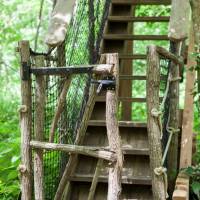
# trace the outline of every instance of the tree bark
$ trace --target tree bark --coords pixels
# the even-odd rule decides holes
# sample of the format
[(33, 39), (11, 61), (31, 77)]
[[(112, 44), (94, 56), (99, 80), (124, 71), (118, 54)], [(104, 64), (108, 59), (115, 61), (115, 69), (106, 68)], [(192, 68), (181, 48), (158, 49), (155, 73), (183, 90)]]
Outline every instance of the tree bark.
[[(21, 91), (22, 105), (20, 109), (20, 115), (21, 137), (21, 163), (19, 167), (19, 169), (21, 173), (21, 191), (22, 193), (21, 200), (31, 200), (32, 196), (32, 172), (31, 167), (32, 159), (30, 143), (31, 137), (31, 130), (32, 124), (31, 107), (32, 103), (31, 94), (31, 80), (30, 78), (27, 80), (22, 80), (21, 83)], [(26, 64), (30, 65), (30, 53), (29, 49), (30, 49), (28, 41), (23, 41), (19, 42), (19, 48), (21, 59), (21, 79), (22, 77), (22, 65), (26, 63)]]
[(110, 200), (118, 200), (120, 199), (121, 191), (121, 180), (123, 164), (123, 155), (122, 151), (121, 140), (119, 132), (118, 121), (117, 117), (118, 111), (118, 100), (117, 102), (119, 83), (119, 70), (118, 55), (116, 54), (108, 54), (107, 53), (106, 58), (108, 64), (114, 64), (113, 77), (114, 77), (116, 82), (116, 86), (115, 90), (108, 90), (106, 93), (106, 121), (107, 133), (110, 150), (116, 153), (117, 157), (117, 162), (113, 163), (110, 167), (109, 171), (108, 186), (108, 194), (107, 199)]
[(62, 151), (64, 152), (76, 154), (80, 154), (93, 157), (98, 158), (104, 159), (112, 162), (116, 161), (116, 155), (108, 149), (98, 148), (94, 147), (82, 146), (66, 144), (59, 144), (51, 143), (36, 141), (31, 141), (31, 146), (36, 149), (40, 149), (56, 151)]
[[(36, 77), (36, 82), (35, 101), (35, 140), (39, 141), (43, 141), (44, 126), (45, 120), (45, 106), (46, 98), (45, 93), (46, 85), (46, 81), (44, 76), (39, 75), (37, 76)], [(34, 188), (35, 200), (43, 200), (44, 198), (44, 182), (43, 177), (44, 179), (43, 166), (43, 150), (39, 149), (35, 149), (34, 160)], [(42, 56), (36, 56), (35, 58), (34, 56), (36, 68), (37, 67), (45, 66), (44, 65), (44, 57)]]
[(169, 29), (169, 33), (168, 35), (171, 40), (176, 41), (181, 41), (187, 38), (188, 36), (189, 29), (189, 25), (190, 11), (189, 0), (172, 0), (171, 12), (170, 17)]
[(152, 115), (152, 111), (156, 109), (158, 112), (159, 110), (159, 99), (160, 77), (160, 63), (159, 54), (157, 53), (156, 46), (148, 46), (147, 49), (147, 104), (147, 122), (148, 138), (149, 142), (150, 158), (151, 176), (152, 178), (152, 183), (153, 199), (156, 200), (165, 200), (166, 198), (166, 190), (164, 182), (163, 177), (162, 175), (159, 176), (155, 174), (154, 169), (162, 167), (162, 152), (161, 139), (160, 141), (161, 136), (161, 132), (158, 118)]

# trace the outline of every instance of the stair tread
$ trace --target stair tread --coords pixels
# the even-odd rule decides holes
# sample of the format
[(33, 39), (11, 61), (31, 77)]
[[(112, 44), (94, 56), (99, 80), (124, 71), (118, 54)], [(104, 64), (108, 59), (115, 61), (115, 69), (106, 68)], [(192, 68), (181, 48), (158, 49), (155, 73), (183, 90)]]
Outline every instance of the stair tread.
[(146, 55), (144, 54), (119, 54), (119, 59), (143, 59), (141, 60), (146, 59)]
[(170, 17), (166, 16), (150, 17), (149, 16), (141, 17), (125, 16), (109, 16), (108, 19), (109, 21), (116, 22), (169, 22)]
[(122, 0), (124, 1), (120, 0), (112, 0), (112, 3), (115, 4), (121, 4), (134, 5), (138, 4), (139, 5), (169, 5), (171, 4), (171, 0)]
[[(122, 176), (122, 183), (125, 184), (130, 184), (147, 185), (151, 185), (151, 177), (137, 176), (139, 177), (133, 176)], [(70, 180), (74, 181), (83, 182), (92, 182), (93, 176), (93, 174), (79, 174), (78, 173), (74, 174), (74, 175), (70, 177)], [(104, 183), (108, 182), (108, 178), (109, 177), (105, 176), (100, 175), (98, 181), (98, 182), (102, 182)]]
[[(147, 76), (145, 75), (120, 75), (119, 78), (121, 80), (146, 80), (147, 78)], [(161, 78), (161, 80), (165, 80), (167, 77), (168, 76), (162, 75)]]
[[(134, 127), (138, 128), (142, 127), (140, 128), (145, 128), (147, 127), (147, 123), (141, 122), (125, 121), (119, 121), (118, 123), (120, 128), (121, 127)], [(104, 120), (90, 120), (88, 124), (90, 126), (106, 126), (106, 121)]]
[(104, 37), (102, 37), (106, 40), (169, 40), (168, 35), (140, 35), (124, 34), (104, 34)]

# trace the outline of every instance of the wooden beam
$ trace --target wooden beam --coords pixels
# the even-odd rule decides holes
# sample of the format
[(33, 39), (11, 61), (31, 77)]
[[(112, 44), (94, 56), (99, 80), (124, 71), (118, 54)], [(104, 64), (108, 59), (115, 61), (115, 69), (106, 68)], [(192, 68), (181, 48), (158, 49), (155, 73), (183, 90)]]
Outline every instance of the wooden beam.
[[(35, 128), (34, 135), (36, 140), (41, 141), (43, 141), (44, 137), (43, 133), (44, 133), (45, 113), (45, 102), (46, 97), (45, 95), (46, 85), (46, 81), (44, 76), (40, 75), (36, 76), (35, 97), (35, 122), (34, 120)], [(35, 199), (39, 200), (43, 200), (44, 198), (44, 179), (43, 181), (44, 176), (43, 169), (44, 169), (43, 164), (43, 151), (39, 149), (36, 149), (34, 156), (34, 189)], [(36, 67), (39, 67), (44, 66), (44, 56), (38, 56), (34, 57)]]
[(88, 200), (94, 200), (95, 193), (98, 182), (99, 177), (101, 170), (101, 169), (103, 165), (103, 160), (101, 159), (99, 159), (97, 163), (97, 164), (94, 176), (92, 182), (89, 192)]
[(190, 70), (191, 67), (196, 66), (196, 62), (194, 57), (190, 55), (195, 51), (194, 38), (194, 34), (193, 27), (191, 27), (191, 31), (189, 39), (188, 57), (187, 60), (186, 81), (185, 96), (184, 109), (183, 113), (182, 134), (181, 140), (180, 161), (180, 169), (185, 168), (191, 165), (192, 163), (192, 149), (193, 135), (194, 105), (194, 98), (192, 92), (194, 88), (196, 73), (193, 69), (193, 71)]
[(54, 139), (55, 131), (57, 127), (57, 125), (63, 111), (64, 111), (66, 100), (66, 96), (69, 89), (69, 88), (71, 81), (71, 77), (69, 77), (65, 79), (63, 87), (60, 95), (58, 101), (56, 111), (51, 124), (50, 133), (49, 141), (50, 143), (54, 142)]
[[(32, 123), (32, 118), (31, 107), (32, 103), (31, 90), (31, 79), (27, 79), (29, 80), (22, 80), (21, 83), (21, 97), (22, 105), (20, 109), (20, 116), (21, 138), (21, 163), (19, 167), (19, 170), (21, 174), (21, 190), (22, 194), (21, 199), (24, 200), (31, 200), (32, 198), (32, 166), (31, 168), (32, 159), (30, 143), (32, 130), (31, 131)], [(24, 63), (30, 64), (30, 49), (29, 42), (27, 41), (20, 41), (19, 44), (19, 50), (21, 58), (21, 79), (22, 77), (22, 67)]]
[(171, 12), (170, 16), (169, 31), (168, 35), (170, 39), (170, 40), (177, 41), (183, 40), (187, 38), (188, 37), (189, 27), (190, 9), (189, 0), (172, 0)]
[(95, 157), (95, 158), (99, 158), (107, 160), (112, 162), (116, 161), (116, 154), (111, 151), (107, 149), (92, 147), (83, 146), (64, 144), (59, 144), (43, 142), (35, 141), (31, 141), (30, 145), (35, 149), (41, 149), (57, 151), (63, 151), (69, 153), (78, 154)]
[(118, 54), (107, 54), (106, 57), (106, 63), (110, 64), (114, 64), (114, 68), (113, 75), (115, 78), (116, 82), (116, 86), (115, 91), (113, 90), (107, 90), (106, 95), (106, 123), (108, 140), (109, 146), (111, 151), (115, 152), (117, 156), (117, 162), (113, 163), (110, 167), (109, 169), (108, 186), (108, 194), (107, 199), (110, 200), (118, 200), (120, 199), (121, 191), (121, 180), (123, 165), (123, 156), (121, 144), (121, 140), (119, 132), (118, 121), (117, 117), (118, 109), (118, 100), (117, 102), (119, 83), (119, 67)]
[(176, 64), (180, 66), (181, 68), (184, 64), (184, 61), (179, 58), (179, 57), (172, 53), (168, 51), (164, 48), (159, 46), (156, 47), (158, 53), (165, 58), (170, 59), (172, 61)]
[(166, 192), (165, 184), (163, 178), (163, 174), (159, 175), (155, 174), (155, 169), (157, 169), (163, 166), (162, 159), (162, 149), (160, 137), (161, 137), (161, 132), (159, 123), (159, 119), (152, 115), (152, 111), (156, 109), (158, 112), (159, 110), (159, 97), (160, 75), (160, 61), (156, 46), (147, 46), (147, 115), (147, 121), (148, 139), (149, 141), (150, 159), (151, 175), (152, 179), (152, 183), (153, 199), (156, 200), (165, 200), (166, 198)]

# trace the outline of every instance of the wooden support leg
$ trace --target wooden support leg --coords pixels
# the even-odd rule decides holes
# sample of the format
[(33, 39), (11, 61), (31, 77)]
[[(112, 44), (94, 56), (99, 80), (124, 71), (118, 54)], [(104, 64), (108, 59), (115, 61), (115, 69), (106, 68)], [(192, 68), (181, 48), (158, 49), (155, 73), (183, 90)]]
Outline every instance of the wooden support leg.
[[(45, 110), (45, 98), (46, 100), (45, 92), (46, 86), (46, 81), (44, 76), (39, 75), (37, 76), (36, 77), (36, 83), (35, 102), (35, 139), (38, 141), (43, 141), (44, 126)], [(34, 189), (35, 199), (38, 200), (43, 200), (44, 198), (44, 184), (43, 177), (44, 179), (43, 168), (43, 150), (39, 149), (35, 149), (34, 162)], [(36, 67), (40, 67), (44, 66), (44, 57), (42, 56), (37, 56), (33, 59), (35, 59), (35, 63)]]
[(32, 125), (31, 106), (32, 105), (31, 98), (31, 81), (30, 77), (25, 77), (28, 79), (24, 79), (23, 72), (23, 68), (26, 68), (29, 64), (30, 66), (30, 51), (29, 42), (27, 41), (23, 41), (19, 42), (19, 48), (21, 59), (21, 76), (22, 80), (21, 85), (21, 91), (22, 105), (20, 109), (20, 115), (21, 137), (21, 165), (19, 166), (19, 170), (21, 174), (21, 191), (22, 193), (21, 200), (31, 200), (32, 198), (32, 167), (31, 168), (32, 159), (30, 143), (31, 137), (31, 129)]

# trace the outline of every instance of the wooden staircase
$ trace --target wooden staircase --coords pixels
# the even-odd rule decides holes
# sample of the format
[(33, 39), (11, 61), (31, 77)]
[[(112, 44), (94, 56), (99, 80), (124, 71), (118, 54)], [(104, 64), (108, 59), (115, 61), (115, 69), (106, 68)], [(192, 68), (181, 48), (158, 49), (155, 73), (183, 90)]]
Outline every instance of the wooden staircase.
[[(151, 200), (152, 198), (150, 169), (149, 162), (149, 153), (146, 121), (134, 121), (134, 109), (132, 109), (134, 103), (141, 105), (146, 102), (146, 97), (135, 97), (132, 91), (134, 90), (135, 81), (145, 82), (147, 76), (144, 74), (135, 74), (135, 68), (138, 60), (145, 60), (147, 56), (143, 53), (134, 53), (135, 44), (139, 41), (143, 42), (147, 40), (149, 44), (153, 44), (157, 41), (168, 41), (167, 35), (150, 35), (134, 34), (135, 24), (138, 23), (157, 23), (169, 23), (169, 16), (137, 16), (136, 11), (139, 6), (158, 6), (158, 11), (160, 5), (167, 6), (171, 4), (171, 0), (112, 0), (107, 23), (105, 28), (104, 35), (101, 46), (101, 53), (113, 53), (118, 52), (120, 60), (120, 86), (119, 93), (120, 111), (119, 128), (122, 141), (122, 145), (124, 156), (124, 166), (122, 174), (122, 199), (132, 199)], [(95, 171), (98, 160), (95, 158), (79, 155), (75, 171), (70, 178), (70, 189), (64, 199), (77, 200), (87, 200), (91, 184)], [(105, 109), (106, 104), (104, 95), (102, 92), (96, 99), (94, 107), (82, 145), (100, 147), (108, 146), (108, 141), (106, 132)], [(103, 166), (101, 169), (100, 176), (98, 180), (98, 185), (95, 194), (95, 200), (105, 200), (107, 197), (107, 190), (108, 172), (109, 164), (105, 160)], [(144, 64), (143, 71), (145, 71), (145, 66)], [(145, 48), (142, 52), (146, 52)]]

